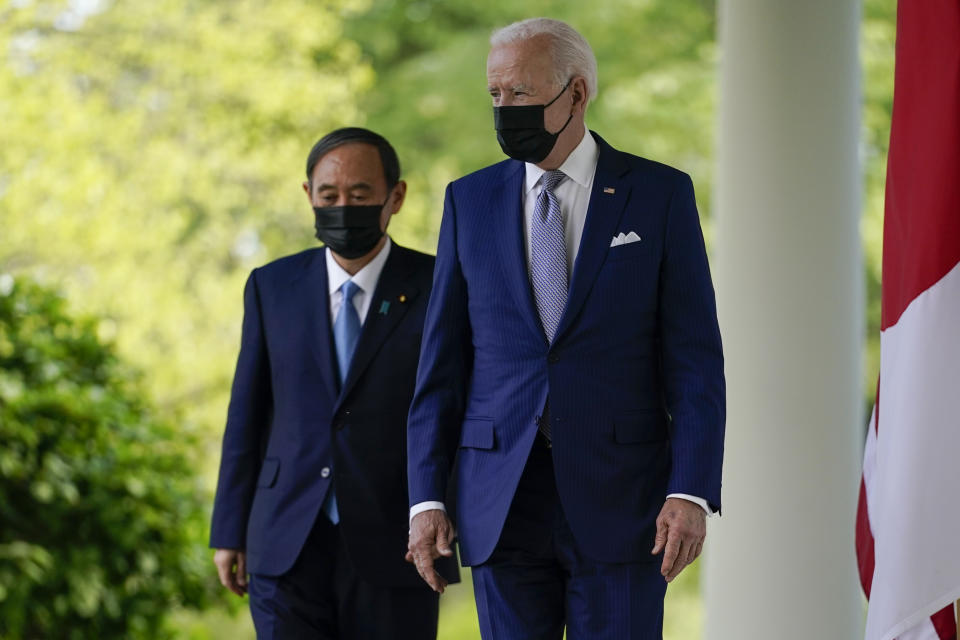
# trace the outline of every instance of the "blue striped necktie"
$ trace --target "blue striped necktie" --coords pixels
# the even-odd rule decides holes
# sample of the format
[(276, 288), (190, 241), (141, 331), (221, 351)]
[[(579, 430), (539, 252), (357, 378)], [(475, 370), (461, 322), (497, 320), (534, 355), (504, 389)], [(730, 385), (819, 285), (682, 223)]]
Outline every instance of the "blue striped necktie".
[(552, 191), (567, 177), (562, 171), (548, 171), (541, 178), (541, 190), (536, 200), (531, 229), (530, 258), (530, 279), (539, 316), (548, 341), (552, 343), (566, 304), (568, 288), (566, 246), (563, 217), (559, 202)]
[[(361, 327), (359, 316), (353, 301), (354, 296), (363, 290), (350, 279), (341, 286), (342, 300), (333, 328), (335, 345), (337, 354), (338, 370), (341, 390), (346, 379), (359, 336)], [(339, 523), (339, 514), (333, 486), (330, 486), (322, 507), (323, 511), (334, 525)]]
[[(536, 200), (531, 229), (530, 256), (530, 278), (540, 320), (549, 343), (553, 343), (557, 328), (564, 311), (568, 293), (566, 246), (563, 217), (559, 202), (553, 191), (567, 176), (558, 170), (545, 172), (541, 178), (541, 190)], [(548, 398), (543, 414), (539, 419), (539, 429), (548, 441), (552, 441)]]

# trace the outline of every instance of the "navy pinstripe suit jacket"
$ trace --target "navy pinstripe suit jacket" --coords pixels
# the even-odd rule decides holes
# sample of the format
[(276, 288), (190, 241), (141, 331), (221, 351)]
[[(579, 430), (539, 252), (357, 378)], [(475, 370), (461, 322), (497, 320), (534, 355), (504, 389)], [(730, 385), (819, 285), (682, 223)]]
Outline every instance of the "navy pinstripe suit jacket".
[[(581, 243), (570, 283), (569, 297), (552, 346), (548, 344), (534, 304), (526, 268), (521, 192), (525, 173), (523, 163), (509, 159), (453, 182), (447, 188), (432, 295), (427, 312), (415, 394), (408, 421), (408, 479), (411, 504), (444, 498), (456, 458), (457, 523), (464, 565), (484, 563), (495, 547), (537, 430), (536, 420), (549, 394), (555, 472), (559, 496), (576, 541), (586, 555), (601, 562), (650, 562), (657, 515), (669, 492), (698, 495), (719, 509), (725, 410), (723, 359), (712, 284), (691, 181), (687, 175), (667, 166), (617, 151), (595, 134), (600, 152)], [(611, 247), (612, 237), (634, 231), (642, 241)]]

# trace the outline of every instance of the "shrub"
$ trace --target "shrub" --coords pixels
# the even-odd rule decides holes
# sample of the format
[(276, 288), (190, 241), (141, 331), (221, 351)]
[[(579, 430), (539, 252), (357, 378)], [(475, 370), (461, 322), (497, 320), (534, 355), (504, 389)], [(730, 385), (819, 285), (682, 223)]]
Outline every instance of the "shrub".
[(136, 374), (118, 360), (113, 348), (98, 338), (95, 318), (71, 318), (61, 296), (30, 281), (0, 274), (0, 638), (158, 638), (172, 635), (163, 620), (173, 607), (201, 608), (216, 596), (208, 552), (204, 547), (206, 523), (203, 495), (191, 463), (193, 438), (157, 418), (146, 402)]

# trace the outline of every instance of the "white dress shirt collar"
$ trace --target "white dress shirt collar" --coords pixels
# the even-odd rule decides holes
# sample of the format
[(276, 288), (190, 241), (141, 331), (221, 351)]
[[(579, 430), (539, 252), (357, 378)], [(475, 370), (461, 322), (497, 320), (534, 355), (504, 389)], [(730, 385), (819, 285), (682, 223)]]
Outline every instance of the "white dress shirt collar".
[[(591, 188), (599, 156), (599, 147), (590, 132), (585, 129), (584, 135), (577, 147), (573, 150), (559, 168), (569, 178), (582, 187)], [(525, 185), (525, 192), (528, 193), (537, 185), (545, 170), (532, 163), (525, 163), (526, 176)]]
[(379, 278), (390, 252), (392, 243), (388, 235), (386, 242), (377, 255), (365, 266), (352, 276), (337, 263), (331, 251), (327, 248), (325, 252), (329, 295), (334, 295), (347, 280), (353, 280), (367, 296), (371, 296), (378, 282)]

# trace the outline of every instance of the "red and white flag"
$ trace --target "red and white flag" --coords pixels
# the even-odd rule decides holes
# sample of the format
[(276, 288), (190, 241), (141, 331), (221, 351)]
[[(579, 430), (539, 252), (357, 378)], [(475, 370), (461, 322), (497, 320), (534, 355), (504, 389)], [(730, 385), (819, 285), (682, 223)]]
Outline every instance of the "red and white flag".
[(960, 597), (960, 0), (902, 0), (898, 3), (894, 103), (887, 172), (882, 275), (881, 360), (877, 398), (866, 443), (856, 531), (857, 554), (862, 585), (869, 600), (866, 640), (955, 640), (958, 632), (952, 604)]

